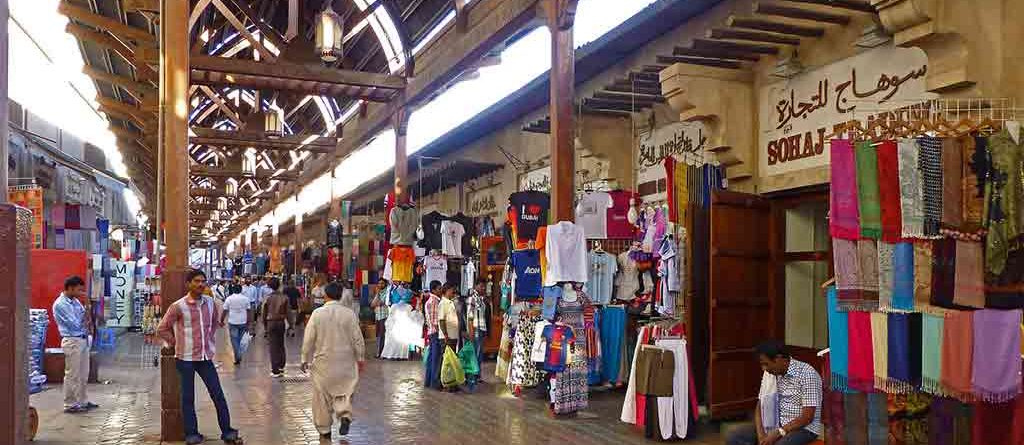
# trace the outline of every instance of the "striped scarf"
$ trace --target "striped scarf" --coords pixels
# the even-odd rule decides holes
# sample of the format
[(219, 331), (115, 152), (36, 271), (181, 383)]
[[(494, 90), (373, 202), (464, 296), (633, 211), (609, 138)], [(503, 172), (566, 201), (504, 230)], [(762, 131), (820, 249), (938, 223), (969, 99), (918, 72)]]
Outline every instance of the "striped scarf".
[(923, 187), (924, 217), (924, 236), (933, 238), (939, 236), (943, 210), (942, 143), (941, 139), (930, 137), (922, 137), (917, 139), (917, 143), (920, 149), (919, 160), (919, 168), (921, 172)]

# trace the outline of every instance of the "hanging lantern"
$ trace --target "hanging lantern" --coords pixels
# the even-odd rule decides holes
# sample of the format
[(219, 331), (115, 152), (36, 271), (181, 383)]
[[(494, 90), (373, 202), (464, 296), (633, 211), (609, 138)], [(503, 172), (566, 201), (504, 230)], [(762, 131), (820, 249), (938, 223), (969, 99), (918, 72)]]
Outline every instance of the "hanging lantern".
[(316, 24), (316, 48), (322, 61), (329, 63), (333, 63), (342, 57), (343, 53), (343, 39), (344, 35), (341, 17), (333, 10), (331, 2), (328, 2), (324, 10), (318, 14)]
[(242, 163), (242, 171), (243, 175), (250, 176), (254, 176), (256, 169), (256, 161), (255, 156), (252, 152), (248, 152), (243, 156)]
[(271, 108), (265, 114), (265, 135), (269, 138), (278, 138), (283, 136), (283, 121), (280, 110)]
[(218, 210), (214, 210), (216, 211), (212, 211), (210, 217), (210, 221), (219, 221), (220, 219), (220, 211)]
[(224, 211), (226, 211), (228, 203), (226, 198), (219, 198), (217, 204), (217, 210)]
[(229, 179), (225, 182), (224, 191), (225, 195), (229, 197), (233, 197), (237, 196), (237, 183), (233, 179)]

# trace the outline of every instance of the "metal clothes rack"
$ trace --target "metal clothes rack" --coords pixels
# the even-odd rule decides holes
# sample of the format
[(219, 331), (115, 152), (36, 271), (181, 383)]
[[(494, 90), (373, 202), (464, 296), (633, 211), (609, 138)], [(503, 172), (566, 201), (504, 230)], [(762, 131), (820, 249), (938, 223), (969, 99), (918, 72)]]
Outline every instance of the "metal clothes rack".
[(855, 107), (851, 112), (853, 119), (836, 125), (832, 134), (828, 135), (828, 139), (845, 136), (854, 140), (869, 140), (892, 139), (921, 136), (954, 137), (975, 133), (990, 134), (1002, 129), (1007, 121), (1018, 121), (1018, 113), (1024, 110), (1018, 107), (1014, 98), (981, 98), (939, 99), (924, 98), (888, 102), (898, 106), (888, 109)]

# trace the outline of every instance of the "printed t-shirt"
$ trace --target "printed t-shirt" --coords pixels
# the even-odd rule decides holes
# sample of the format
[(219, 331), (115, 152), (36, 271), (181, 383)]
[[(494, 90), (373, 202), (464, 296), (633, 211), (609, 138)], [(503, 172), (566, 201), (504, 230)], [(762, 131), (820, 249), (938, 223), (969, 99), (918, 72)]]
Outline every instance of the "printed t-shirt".
[(420, 243), (420, 246), (428, 250), (437, 249), (442, 249), (441, 228), (441, 224), (446, 218), (438, 212), (434, 211), (423, 215), (421, 219), (421, 226), (423, 233), (423, 238)]
[(528, 241), (536, 239), (537, 231), (540, 227), (547, 225), (548, 217), (548, 211), (550, 207), (550, 199), (547, 193), (535, 191), (514, 192), (509, 198), (512, 212), (515, 238), (517, 248), (525, 248)]
[(612, 200), (612, 207), (607, 210), (606, 232), (607, 238), (614, 239), (627, 239), (633, 237), (634, 229), (634, 225), (629, 223), (628, 218), (628, 214), (630, 207), (630, 201), (635, 196), (634, 193), (626, 191), (614, 191), (609, 193)]
[(390, 242), (392, 245), (407, 246), (412, 246), (415, 242), (416, 222), (417, 211), (414, 207), (404, 208), (400, 206), (391, 210), (389, 219), (391, 226)]
[(470, 291), (475, 284), (476, 280), (476, 267), (473, 261), (470, 261), (462, 267), (461, 274), (461, 279), (460, 292), (464, 295), (469, 295)]
[(412, 281), (413, 271), (413, 266), (415, 259), (414, 253), (412, 247), (402, 246), (393, 246), (389, 252), (388, 259), (391, 264), (391, 281), (408, 282)]
[(605, 252), (591, 252), (588, 259), (589, 265), (589, 276), (586, 289), (588, 294), (592, 299), (595, 304), (609, 304), (612, 298), (613, 278), (618, 270), (617, 259), (615, 256)]
[(465, 234), (465, 228), (459, 223), (454, 221), (446, 220), (441, 223), (442, 253), (451, 257), (460, 258), (463, 256), (462, 249), (462, 239)]
[(447, 259), (443, 256), (428, 256), (423, 258), (424, 273), (423, 290), (429, 290), (429, 286), (431, 282), (436, 280), (444, 284), (447, 279), (447, 269), (448, 271)]
[(553, 324), (545, 327), (543, 336), (547, 343), (547, 352), (545, 356), (544, 369), (549, 372), (561, 372), (565, 370), (567, 361), (567, 357), (571, 346), (575, 341), (575, 335), (572, 329), (569, 326)]
[(591, 192), (583, 195), (577, 205), (575, 222), (582, 228), (587, 239), (604, 239), (608, 237), (607, 232), (608, 212), (613, 206), (613, 201), (610, 195), (605, 192)]
[(460, 212), (450, 218), (450, 220), (462, 225), (464, 230), (464, 234), (462, 237), (462, 244), (461, 248), (462, 256), (472, 256), (474, 252), (473, 238), (478, 236), (478, 232), (477, 225), (472, 218)]
[(515, 272), (515, 293), (517, 298), (535, 298), (541, 296), (541, 286), (542, 282), (539, 251), (533, 249), (514, 251), (509, 260)]
[(543, 301), (541, 315), (546, 320), (554, 320), (558, 303), (562, 294), (562, 286), (547, 286), (542, 289)]
[(617, 276), (616, 281), (617, 292), (616, 295), (618, 299), (629, 301), (635, 298), (635, 294), (639, 289), (639, 285), (637, 264), (630, 256), (629, 251), (621, 253), (618, 257), (618, 268), (620, 272)]

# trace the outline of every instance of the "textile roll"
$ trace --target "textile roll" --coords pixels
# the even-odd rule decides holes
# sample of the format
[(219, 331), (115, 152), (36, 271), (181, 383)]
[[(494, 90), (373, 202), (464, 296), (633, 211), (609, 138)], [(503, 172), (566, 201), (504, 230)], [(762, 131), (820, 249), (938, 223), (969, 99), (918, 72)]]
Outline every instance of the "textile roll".
[(887, 314), (878, 312), (871, 312), (870, 317), (872, 344), (874, 380), (874, 389), (882, 391), (887, 391), (889, 386), (888, 383), (888, 364), (889, 350), (888, 319)]
[(880, 203), (880, 215), (882, 227), (882, 239), (893, 244), (902, 240), (902, 228), (901, 191), (897, 143), (891, 140), (884, 141), (877, 147), (879, 195)]
[(859, 311), (848, 312), (849, 339), (848, 357), (849, 387), (854, 390), (870, 392), (874, 390), (874, 364), (872, 338), (872, 326), (870, 313)]
[(924, 218), (924, 237), (935, 238), (939, 236), (943, 209), (942, 195), (943, 191), (941, 140), (933, 137), (923, 137), (917, 139), (919, 150), (919, 168), (921, 173), (923, 188)]
[(931, 314), (923, 314), (921, 340), (922, 349), (921, 380), (921, 389), (925, 392), (936, 395), (944, 395), (941, 382), (942, 370), (942, 357), (944, 334), (944, 316)]
[(981, 310), (973, 313), (973, 357), (977, 358), (974, 362), (971, 375), (973, 391), (978, 400), (993, 403), (1010, 401), (1021, 393), (1021, 330), (1022, 310), (1003, 311), (999, 310)]
[(877, 150), (870, 141), (856, 142), (855, 151), (860, 227), (860, 235), (865, 238), (878, 239), (882, 234), (881, 214), (879, 190), (879, 178)]
[(962, 142), (960, 138), (947, 138), (942, 141), (942, 158), (943, 192), (942, 223), (943, 227), (956, 230), (962, 229), (963, 223), (963, 169)]
[(839, 310), (838, 292), (835, 286), (829, 286), (827, 293), (829, 338), (829, 345), (830, 387), (835, 391), (847, 391), (849, 387), (848, 355), (849, 353), (848, 338), (849, 333), (848, 314)]
[(856, 240), (860, 238), (860, 225), (856, 163), (853, 145), (850, 140), (836, 139), (830, 142), (831, 165), (830, 208), (830, 233), (832, 237), (850, 240)]
[(883, 241), (877, 242), (878, 282), (879, 308), (884, 311), (892, 311), (892, 302), (894, 275), (894, 269), (893, 260), (895, 249), (895, 245), (891, 243)]
[(924, 208), (923, 181), (921, 174), (918, 147), (914, 139), (904, 139), (899, 141), (898, 148), (898, 160), (900, 188), (901, 222), (902, 227), (901, 234), (903, 238), (924, 238)]
[(896, 244), (894, 248), (893, 263), (893, 269), (892, 300), (891, 309), (895, 311), (913, 311), (915, 307), (915, 279), (914, 275), (915, 267), (915, 252), (914, 245), (908, 242), (902, 242)]
[(973, 342), (973, 313), (964, 311), (951, 311), (944, 320), (944, 325), (941, 372), (941, 382), (945, 392), (958, 400), (969, 401), (973, 399), (972, 392)]
[(954, 282), (954, 294), (953, 303), (958, 306), (963, 306), (977, 308), (985, 308), (983, 251), (982, 244), (978, 242), (955, 240), (956, 252)]

